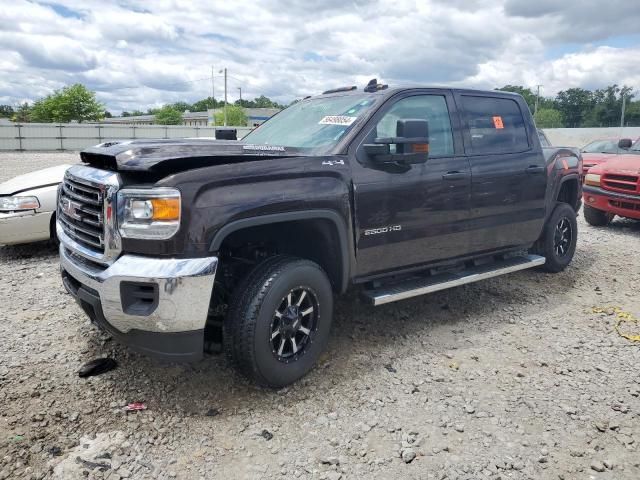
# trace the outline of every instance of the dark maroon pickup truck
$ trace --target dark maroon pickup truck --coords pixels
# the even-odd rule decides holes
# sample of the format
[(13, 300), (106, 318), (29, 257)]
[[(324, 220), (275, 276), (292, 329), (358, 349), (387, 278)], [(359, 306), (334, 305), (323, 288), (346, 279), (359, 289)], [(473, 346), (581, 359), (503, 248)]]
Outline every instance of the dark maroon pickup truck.
[(579, 152), (561, 148), (542, 148), (530, 113), (521, 96), (504, 92), (430, 88), (388, 88), (373, 81), (363, 90), (343, 87), (293, 104), (239, 141), (188, 140), (111, 141), (81, 152), (82, 165), (70, 168), (59, 191), (57, 219), (63, 283), (91, 319), (122, 342), (142, 352), (174, 360), (195, 360), (206, 350), (223, 349), (232, 364), (257, 383), (277, 388), (294, 382), (310, 370), (329, 341), (334, 296), (354, 285), (371, 305), (379, 305), (536, 266), (555, 273), (564, 269), (573, 258), (577, 235), (576, 216), (583, 190), (579, 178), (582, 167)]

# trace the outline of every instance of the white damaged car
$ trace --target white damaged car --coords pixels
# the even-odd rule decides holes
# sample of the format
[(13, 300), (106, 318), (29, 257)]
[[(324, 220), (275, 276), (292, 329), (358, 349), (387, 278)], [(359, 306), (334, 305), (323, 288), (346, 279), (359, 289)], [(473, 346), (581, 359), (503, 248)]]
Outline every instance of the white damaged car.
[(58, 185), (62, 182), (65, 171), (72, 165), (61, 165), (21, 175), (0, 184), (0, 245), (7, 245), (25, 243), (51, 239), (56, 240), (55, 226), (56, 196)]

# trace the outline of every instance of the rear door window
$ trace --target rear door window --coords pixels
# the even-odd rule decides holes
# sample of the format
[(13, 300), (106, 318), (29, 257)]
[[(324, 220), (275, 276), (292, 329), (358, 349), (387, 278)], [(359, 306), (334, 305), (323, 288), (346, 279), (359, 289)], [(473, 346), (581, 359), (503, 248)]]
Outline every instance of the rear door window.
[(465, 113), (466, 124), (470, 137), (470, 154), (511, 153), (523, 152), (530, 148), (524, 119), (518, 103), (511, 99), (491, 97), (486, 97), (461, 95), (463, 109)]

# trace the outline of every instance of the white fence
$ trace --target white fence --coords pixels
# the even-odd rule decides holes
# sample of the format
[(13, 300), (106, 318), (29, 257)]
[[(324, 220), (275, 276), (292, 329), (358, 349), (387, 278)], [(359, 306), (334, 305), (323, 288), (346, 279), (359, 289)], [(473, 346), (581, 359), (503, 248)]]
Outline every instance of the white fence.
[(640, 137), (640, 127), (604, 127), (600, 128), (566, 128), (544, 129), (551, 143), (556, 146), (578, 147), (582, 147), (591, 142), (598, 139), (613, 138), (629, 138), (634, 141)]
[[(0, 123), (0, 151), (45, 151), (64, 150), (77, 151), (106, 141), (143, 138), (160, 139), (195, 137), (215, 138), (215, 127), (182, 126), (90, 124), (10, 123)], [(572, 128), (544, 129), (553, 145), (561, 146), (580, 147), (596, 139), (613, 137), (618, 138), (628, 137), (634, 140), (640, 137), (640, 127), (625, 127), (624, 129), (611, 127), (613, 128)], [(248, 127), (235, 127), (238, 131), (238, 138), (242, 138), (252, 130)]]
[[(144, 138), (159, 139), (194, 137), (215, 138), (215, 127), (143, 125), (68, 124), (34, 123), (0, 123), (0, 151), (12, 150), (17, 151), (43, 151), (64, 150), (77, 151), (106, 141)], [(238, 138), (245, 136), (251, 129), (247, 127), (235, 127), (238, 131)]]

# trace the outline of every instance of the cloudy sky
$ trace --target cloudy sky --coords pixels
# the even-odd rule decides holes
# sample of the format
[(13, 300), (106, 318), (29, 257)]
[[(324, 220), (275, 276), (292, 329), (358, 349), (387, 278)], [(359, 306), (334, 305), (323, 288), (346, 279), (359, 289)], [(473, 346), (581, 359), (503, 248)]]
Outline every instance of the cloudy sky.
[(206, 1), (66, 0), (46, 1), (0, 0), (0, 104), (11, 104), (39, 98), (62, 86), (79, 82), (98, 92), (98, 97), (111, 111), (142, 109), (180, 100), (195, 101), (211, 94), (211, 65), (215, 65), (215, 97), (222, 96), (223, 81), (217, 70), (227, 66), (229, 74), (229, 100), (236, 100), (240, 86), (245, 99), (263, 94), (284, 102), (337, 86), (366, 83), (372, 76), (394, 85), (414, 83), (492, 88), (507, 84), (544, 85), (542, 93), (549, 96), (569, 87), (599, 88), (613, 83), (629, 85), (640, 91), (640, 4), (639, 0), (434, 0), (404, 1), (324, 0), (319, 7), (300, 0)]

